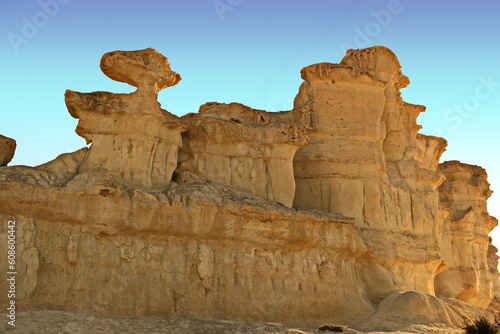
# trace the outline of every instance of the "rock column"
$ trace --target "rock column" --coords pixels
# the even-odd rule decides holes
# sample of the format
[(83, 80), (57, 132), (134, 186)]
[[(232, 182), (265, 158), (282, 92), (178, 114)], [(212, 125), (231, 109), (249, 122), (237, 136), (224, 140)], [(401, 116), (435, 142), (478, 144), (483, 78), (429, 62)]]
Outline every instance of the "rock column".
[(161, 89), (177, 84), (181, 77), (170, 69), (167, 58), (152, 49), (136, 51), (118, 51), (105, 54), (101, 61), (101, 69), (111, 79), (128, 83), (138, 88), (135, 92), (128, 94), (117, 94), (106, 92), (80, 93), (68, 90), (65, 95), (68, 108), (71, 115), (79, 120), (76, 132), (92, 145), (78, 169), (80, 173), (96, 168), (107, 168), (117, 181), (127, 186), (147, 190), (158, 190), (167, 187), (177, 164), (178, 149), (181, 144), (181, 132), (185, 130), (185, 125), (175, 116), (162, 109), (157, 100), (157, 94)]

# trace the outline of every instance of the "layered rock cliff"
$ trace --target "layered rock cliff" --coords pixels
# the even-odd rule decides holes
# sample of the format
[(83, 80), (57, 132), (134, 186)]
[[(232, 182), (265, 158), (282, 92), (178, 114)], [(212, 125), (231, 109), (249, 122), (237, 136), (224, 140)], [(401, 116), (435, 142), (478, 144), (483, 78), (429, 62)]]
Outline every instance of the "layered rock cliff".
[[(350, 324), (362, 330), (398, 331), (410, 324), (426, 325), (432, 323), (460, 327), (465, 317), (490, 316), (484, 309), (494, 310), (499, 273), (491, 269), (496, 261), (488, 234), (497, 222), (487, 214), (486, 201), (491, 192), (483, 168), (454, 162), (438, 164), (447, 144), (444, 139), (420, 134), (416, 119), (426, 107), (404, 103), (399, 90), (409, 84), (394, 53), (385, 47), (375, 47), (349, 51), (340, 64), (322, 63), (305, 67), (293, 110), (276, 113), (256, 110), (240, 104), (207, 103), (197, 112), (179, 118), (162, 109), (156, 99), (159, 90), (177, 84), (181, 77), (171, 69), (166, 58), (153, 49), (111, 52), (103, 56), (100, 69), (111, 78), (138, 87), (132, 94), (65, 92), (69, 113), (80, 120), (76, 131), (92, 145), (36, 167), (16, 166), (0, 168), (0, 220), (16, 222), (17, 286), (16, 302), (19, 309), (54, 309), (102, 315), (152, 316), (282, 322), (293, 325), (317, 325), (324, 322)], [(7, 241), (8, 229), (5, 223), (0, 224), (0, 237)], [(8, 148), (0, 147), (0, 157), (11, 154)], [(0, 243), (0, 253), (7, 254), (7, 243)], [(6, 285), (0, 285), (0, 294), (7, 295)], [(4, 262), (0, 270), (7, 273)]]
[(191, 114), (184, 116), (183, 120), (190, 121), (193, 126), (181, 136), (183, 144), (180, 150), (179, 162), (179, 171), (190, 171), (204, 177), (226, 183), (265, 199), (279, 202), (288, 207), (292, 207), (295, 191), (295, 184), (293, 166), (293, 159), (297, 150), (305, 146), (308, 141), (302, 126), (284, 118), (279, 114), (256, 110), (235, 103), (228, 104), (209, 103), (201, 107), (198, 114)]
[(294, 166), (297, 188), (294, 205), (299, 208), (341, 213), (354, 218), (359, 232), (370, 250), (362, 260), (362, 273), (368, 297), (371, 301), (377, 303), (395, 290), (415, 290), (434, 294), (433, 278), (440, 263), (440, 223), (438, 219), (438, 199), (437, 186), (443, 181), (443, 175), (437, 171), (437, 165), (446, 145), (445, 140), (417, 134), (416, 118), (426, 107), (404, 103), (399, 90), (410, 82), (401, 72), (399, 63), (395, 55), (387, 48), (376, 47), (363, 50), (350, 50), (340, 64), (323, 63), (309, 66), (302, 70), (303, 83), (296, 98), (294, 113), (300, 113), (305, 118), (309, 143), (304, 149), (298, 151), (294, 161)]
[(494, 297), (493, 283), (488, 262), (488, 249), (491, 242), (488, 235), (497, 224), (496, 220), (489, 216), (486, 207), (486, 200), (491, 194), (485, 170), (480, 167), (464, 164), (457, 161), (451, 161), (440, 164), (439, 169), (445, 174), (447, 180), (439, 187), (440, 205), (450, 211), (444, 222), (441, 245), (443, 264), (447, 269), (437, 275), (435, 280), (436, 284), (436, 294), (444, 296), (459, 299), (483, 308), (487, 308)]
[[(488, 260), (489, 268), (492, 278), (493, 282), (494, 294), (494, 298), (488, 307), (488, 311), (500, 317), (500, 271), (499, 273), (500, 267), (499, 257), (497, 254), (499, 250), (491, 244), (491, 237), (490, 239), (490, 243), (488, 251)], [(498, 224), (498, 220), (494, 219), (494, 223)]]

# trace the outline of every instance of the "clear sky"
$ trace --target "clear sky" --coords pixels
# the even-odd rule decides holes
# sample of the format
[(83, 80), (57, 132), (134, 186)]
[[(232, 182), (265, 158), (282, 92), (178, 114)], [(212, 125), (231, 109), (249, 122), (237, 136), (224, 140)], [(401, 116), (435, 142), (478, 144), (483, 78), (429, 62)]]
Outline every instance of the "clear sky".
[[(413, 82), (401, 92), (405, 101), (427, 106), (427, 112), (419, 116), (419, 124), (424, 126), (422, 133), (443, 136), (450, 142), (442, 160), (458, 160), (487, 168), (492, 189), (499, 191), (490, 198), (489, 209), (492, 215), (500, 217), (500, 169), (499, 144), (500, 68), (498, 59), (500, 52), (500, 2), (496, 0), (458, 1), (402, 0), (369, 0), (351, 1), (329, 0), (288, 1), (276, 0), (133, 0), (0, 0), (0, 73), (4, 79), (0, 83), (0, 134), (17, 139), (18, 147), (12, 164), (36, 165), (51, 160), (60, 154), (81, 148), (86, 143), (73, 132), (78, 122), (67, 113), (63, 93), (67, 89), (83, 92), (101, 90), (115, 92), (132, 92), (133, 87), (110, 80), (99, 69), (100, 57), (108, 51), (153, 48), (168, 57), (172, 68), (184, 78), (180, 83), (161, 92), (159, 99), (163, 108), (177, 115), (198, 111), (199, 106), (207, 102), (239, 102), (255, 108), (271, 111), (290, 110), (301, 81), (299, 69), (317, 62), (339, 62), (348, 48), (361, 48), (377, 45), (387, 46), (397, 54), (403, 67), (403, 72)], [(500, 230), (493, 234), (496, 245), (500, 248)]]

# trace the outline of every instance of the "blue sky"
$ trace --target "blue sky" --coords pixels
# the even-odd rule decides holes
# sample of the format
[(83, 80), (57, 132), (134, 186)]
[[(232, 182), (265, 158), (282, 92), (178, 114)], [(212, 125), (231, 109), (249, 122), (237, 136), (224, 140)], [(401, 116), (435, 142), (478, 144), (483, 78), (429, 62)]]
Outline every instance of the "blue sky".
[[(168, 57), (172, 68), (184, 78), (180, 83), (161, 92), (159, 99), (164, 109), (178, 115), (194, 112), (205, 102), (239, 102), (255, 108), (276, 111), (290, 109), (301, 81), (300, 69), (316, 62), (340, 62), (348, 47), (361, 48), (376, 45), (388, 46), (397, 54), (403, 67), (403, 72), (413, 82), (401, 92), (407, 102), (425, 105), (428, 109), (417, 121), (424, 126), (422, 133), (443, 136), (450, 142), (442, 160), (458, 160), (487, 168), (492, 188), (500, 193), (499, 145), (500, 67), (497, 62), (500, 51), (500, 3), (496, 0), (462, 1), (371, 0), (351, 1), (327, 0), (294, 1), (232, 0), (188, 0), (180, 1), (158, 0), (131, 1), (61, 0), (5, 0), (0, 2), (0, 72), (4, 78), (0, 84), (0, 133), (18, 140), (18, 148), (12, 164), (36, 165), (51, 160), (61, 153), (73, 151), (83, 146), (85, 142), (73, 132), (78, 122), (67, 113), (63, 94), (66, 89), (87, 92), (99, 90), (115, 92), (132, 92), (131, 86), (108, 79), (99, 69), (100, 58), (106, 52), (116, 50), (135, 50), (151, 47)], [(494, 194), (489, 202), (490, 214), (500, 217), (500, 195)], [(500, 231), (493, 235), (500, 248)]]

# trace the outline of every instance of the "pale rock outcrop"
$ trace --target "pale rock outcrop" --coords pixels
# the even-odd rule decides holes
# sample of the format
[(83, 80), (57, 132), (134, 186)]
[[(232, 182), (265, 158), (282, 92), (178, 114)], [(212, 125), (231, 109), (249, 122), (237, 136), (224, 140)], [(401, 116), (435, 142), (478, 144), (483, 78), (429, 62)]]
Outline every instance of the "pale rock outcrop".
[[(18, 230), (19, 251), (22, 255), (18, 262), (20, 292), (16, 300), (20, 309), (58, 309), (101, 315), (140, 316), (161, 316), (165, 318), (194, 318), (281, 322), (290, 325), (315, 326), (327, 322), (348, 325), (367, 332), (387, 328), (394, 330), (418, 326), (437, 326), (448, 334), (451, 327), (461, 326), (460, 317), (476, 318), (487, 314), (472, 307), (449, 300), (442, 301), (428, 294), (413, 292), (389, 294), (376, 309), (366, 298), (358, 261), (368, 250), (357, 232), (353, 220), (339, 215), (301, 212), (271, 203), (217, 182), (204, 179), (185, 172), (175, 177), (177, 184), (162, 192), (150, 193), (131, 189), (125, 190), (104, 170), (95, 170), (78, 175), (65, 186), (46, 188), (16, 181), (0, 182), (0, 220), (15, 219)], [(0, 235), (6, 235), (6, 224), (0, 226)], [(1, 243), (0, 252), (5, 252), (6, 243)], [(6, 293), (4, 285), (0, 285), (0, 293)]]
[[(186, 172), (176, 177), (177, 184), (162, 192), (148, 193), (135, 189), (124, 190), (118, 183), (98, 170), (81, 173), (64, 186), (47, 188), (13, 179), (0, 183), (0, 220), (16, 217), (18, 229), (30, 229), (32, 233), (19, 235), (17, 240), (38, 255), (38, 265), (25, 257), (19, 258), (19, 266), (37, 273), (37, 282), (20, 274), (18, 278), (21, 285), (29, 281), (30, 288), (16, 300), (19, 307), (59, 309), (107, 315), (154, 315), (173, 318), (186, 317), (256, 321), (271, 321), (299, 325), (317, 325), (337, 318), (346, 323), (373, 312), (373, 306), (365, 299), (356, 265), (356, 260), (368, 250), (358, 235), (352, 220), (341, 215), (299, 212), (259, 198), (220, 183), (200, 178)], [(6, 223), (0, 226), (0, 235), (6, 235)], [(6, 294), (5, 285), (0, 285), (0, 294)], [(6, 243), (1, 243), (0, 252), (5, 252)]]
[(445, 139), (439, 137), (417, 134), (417, 154), (414, 159), (418, 161), (422, 164), (422, 168), (433, 171), (437, 171), (439, 166), (439, 159), (446, 149), (447, 143)]
[(16, 141), (13, 139), (0, 135), (0, 166), (5, 166), (11, 161), (14, 156), (16, 147)]
[[(497, 254), (499, 250), (494, 246), (493, 246), (491, 242), (491, 237), (490, 239), (490, 244), (488, 250), (488, 263), (491, 276), (492, 276), (494, 292), (494, 298), (488, 308), (488, 312), (489, 311), (500, 316), (500, 274), (499, 270), (500, 266), (499, 257)], [(492, 216), (493, 224), (498, 224), (498, 220)]]
[(371, 251), (361, 267), (370, 300), (377, 303), (394, 290), (415, 290), (434, 294), (433, 278), (440, 262), (438, 208), (437, 186), (442, 182), (443, 176), (437, 169), (438, 161), (446, 146), (445, 139), (417, 134), (420, 127), (416, 123), (417, 116), (426, 107), (405, 103), (401, 98), (399, 90), (410, 82), (401, 72), (397, 57), (388, 49), (381, 46), (360, 50), (350, 50), (340, 64), (321, 63), (304, 68), (301, 73), (304, 81), (295, 100), (295, 118), (304, 118), (309, 142), (306, 147), (298, 151), (294, 160), (294, 169), (297, 186), (294, 207), (340, 213), (354, 218), (359, 231)]
[[(0, 168), (0, 182), (5, 183), (10, 183), (13, 185), (17, 183), (38, 187), (46, 189), (63, 187), (74, 175), (63, 174), (58, 172), (54, 172), (49, 170), (43, 170), (36, 168), (25, 166), (12, 166), (10, 167), (6, 167)], [(61, 177), (62, 174), (65, 177)]]
[[(132, 94), (66, 92), (66, 102), (70, 113), (79, 119), (77, 133), (93, 144), (36, 167), (17, 166), (0, 168), (0, 221), (16, 220), (18, 310), (54, 309), (106, 316), (185, 318), (281, 322), (288, 325), (315, 326), (326, 322), (353, 326), (364, 331), (381, 330), (408, 332), (457, 333), (462, 321), (484, 315), (491, 319), (484, 307), (495, 308), (493, 255), (487, 263), (488, 234), (497, 222), (486, 212), (486, 200), (490, 192), (483, 169), (454, 162), (437, 165), (446, 145), (445, 139), (418, 134), (417, 117), (426, 107), (404, 103), (398, 91), (410, 82), (401, 72), (397, 57), (387, 48), (377, 47), (349, 51), (340, 64), (321, 63), (302, 69), (304, 81), (295, 100), (295, 110), (273, 113), (236, 104), (209, 103), (201, 107), (200, 112), (179, 118), (162, 109), (156, 99), (159, 90), (177, 83), (181, 77), (171, 70), (166, 58), (152, 49), (110, 52), (102, 58), (101, 68), (108, 77), (138, 87)], [(6, 240), (8, 232), (6, 223), (0, 225), (0, 239)], [(7, 243), (1, 242), (0, 254), (7, 254)], [(7, 272), (6, 261), (0, 261), (0, 272)], [(0, 295), (7, 295), (6, 285), (0, 283)], [(5, 309), (7, 301), (1, 298), (0, 309)]]
[(85, 147), (77, 151), (70, 153), (65, 153), (60, 155), (53, 160), (43, 164), (36, 167), (38, 169), (54, 172), (62, 175), (67, 174), (73, 175), (78, 173), (78, 168), (88, 152), (88, 148)]
[[(367, 319), (351, 327), (358, 330), (370, 332), (413, 333), (439, 333), (441, 329), (446, 333), (452, 333), (451, 328), (459, 328), (463, 327), (464, 319), (476, 319), (482, 316), (489, 321), (493, 322), (494, 318), (489, 312), (478, 309), (460, 301), (446, 298), (442, 299), (430, 295), (415, 291), (408, 291), (406, 292), (394, 292), (381, 302), (376, 312)], [(420, 330), (416, 329), (411, 330), (411, 326), (418, 326), (422, 326)], [(424, 326), (432, 326), (426, 331)]]
[(494, 296), (492, 277), (489, 268), (487, 255), (490, 242), (488, 235), (496, 225), (487, 212), (486, 201), (492, 192), (488, 183), (486, 171), (480, 167), (461, 163), (457, 161), (449, 161), (439, 165), (439, 169), (446, 177), (445, 182), (439, 187), (440, 205), (449, 210), (450, 213), (444, 222), (441, 245), (442, 253), (442, 259), (447, 269), (436, 276), (435, 281), (437, 295), (454, 298), (485, 309), (489, 306)]
[(182, 135), (183, 144), (179, 154), (179, 170), (186, 170), (207, 178), (227, 183), (239, 189), (253, 194), (265, 199), (279, 202), (288, 207), (292, 206), (295, 193), (295, 183), (293, 169), (293, 157), (298, 149), (305, 146), (307, 139), (301, 126), (295, 125), (278, 114), (257, 110), (236, 103), (228, 104), (208, 103), (201, 107), (199, 113), (186, 115), (182, 118), (190, 121), (195, 125)]
[(68, 90), (65, 95), (68, 108), (71, 115), (79, 120), (76, 132), (92, 145), (78, 168), (78, 172), (84, 172), (96, 168), (106, 168), (121, 183), (127, 186), (148, 190), (159, 190), (168, 186), (173, 172), (177, 166), (178, 149), (181, 144), (181, 133), (187, 128), (177, 117), (162, 109), (157, 100), (157, 95), (160, 90), (178, 83), (181, 77), (170, 69), (167, 58), (152, 49), (136, 51), (116, 51), (105, 54), (101, 61), (101, 70), (112, 79), (128, 83), (138, 88), (132, 94), (117, 94), (106, 92), (80, 93)]

